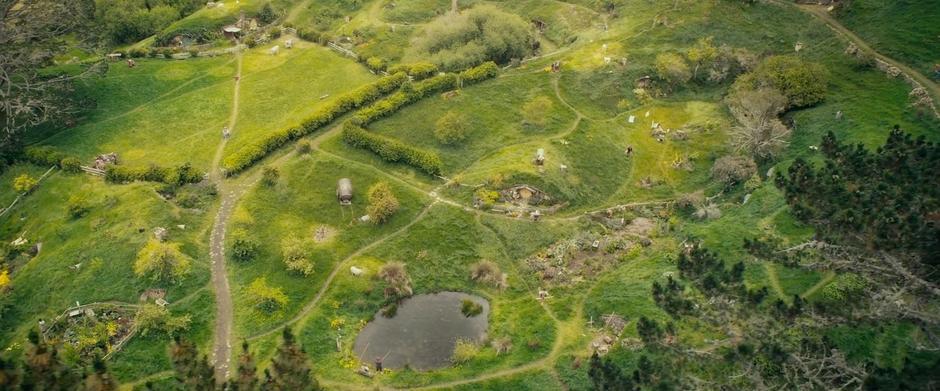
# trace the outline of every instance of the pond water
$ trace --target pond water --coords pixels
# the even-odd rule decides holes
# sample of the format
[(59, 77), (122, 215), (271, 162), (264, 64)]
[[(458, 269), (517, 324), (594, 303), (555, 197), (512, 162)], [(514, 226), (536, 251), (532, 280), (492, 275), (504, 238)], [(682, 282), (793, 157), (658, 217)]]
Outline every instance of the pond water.
[[(456, 341), (462, 339), (482, 341), (485, 336), (488, 325), (489, 303), (481, 297), (457, 292), (442, 292), (433, 294), (418, 295), (405, 300), (399, 304), (396, 315), (391, 318), (387, 318), (378, 313), (373, 321), (366, 325), (356, 338), (354, 352), (363, 362), (373, 366), (377, 357), (384, 357), (383, 367), (397, 369), (407, 365), (412, 369), (425, 370), (449, 366)], [(479, 315), (467, 318), (461, 311), (462, 300), (473, 300), (484, 308)]]

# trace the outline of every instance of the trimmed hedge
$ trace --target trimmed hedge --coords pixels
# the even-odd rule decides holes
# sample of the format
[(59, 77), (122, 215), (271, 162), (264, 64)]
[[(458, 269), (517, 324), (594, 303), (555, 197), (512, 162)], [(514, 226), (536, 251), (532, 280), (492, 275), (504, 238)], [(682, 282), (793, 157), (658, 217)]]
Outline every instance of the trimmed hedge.
[(438, 68), (435, 64), (427, 62), (417, 62), (419, 63), (404, 64), (400, 64), (390, 67), (387, 72), (391, 73), (404, 72), (411, 76), (416, 80), (424, 79), (432, 76), (438, 73)]
[(363, 106), (396, 89), (409, 79), (405, 73), (396, 73), (342, 95), (336, 99), (320, 108), (298, 126), (288, 128), (276, 131), (264, 138), (254, 143), (244, 146), (233, 154), (226, 157), (222, 164), (225, 175), (232, 175), (248, 168), (263, 158), (269, 153), (291, 141), (312, 133), (350, 110)]
[(453, 74), (444, 74), (412, 84), (404, 84), (402, 88), (397, 92), (365, 108), (358, 111), (354, 116), (352, 120), (355, 124), (363, 126), (397, 111), (403, 107), (419, 100), (427, 96), (432, 93), (455, 88), (457, 87), (457, 76)]
[(24, 149), (23, 154), (24, 160), (30, 163), (42, 166), (49, 166), (53, 165), (62, 167), (62, 160), (72, 157), (49, 146), (40, 146), (38, 147), (28, 147)]
[(203, 174), (195, 170), (187, 163), (178, 167), (172, 168), (153, 165), (146, 167), (131, 167), (119, 165), (111, 165), (106, 171), (105, 179), (109, 182), (116, 183), (127, 183), (137, 181), (143, 181), (156, 182), (174, 185), (181, 185), (200, 182), (203, 178)]
[(497, 76), (499, 72), (499, 68), (497, 64), (491, 61), (463, 71), (459, 73), (461, 84), (475, 84), (481, 81), (489, 79)]
[(430, 175), (440, 175), (444, 163), (436, 153), (412, 147), (394, 139), (388, 138), (371, 133), (348, 121), (344, 126), (342, 138), (345, 142), (354, 147), (367, 149), (377, 154), (384, 160), (388, 162), (400, 162), (408, 164)]

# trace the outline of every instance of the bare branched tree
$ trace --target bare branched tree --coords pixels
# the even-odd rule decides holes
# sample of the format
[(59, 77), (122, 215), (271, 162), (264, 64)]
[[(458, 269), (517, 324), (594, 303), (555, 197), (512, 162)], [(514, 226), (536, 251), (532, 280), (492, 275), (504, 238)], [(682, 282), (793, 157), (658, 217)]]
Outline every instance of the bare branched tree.
[(783, 94), (772, 88), (767, 87), (756, 90), (744, 90), (736, 91), (728, 97), (727, 102), (730, 110), (738, 124), (731, 129), (731, 135), (737, 150), (750, 154), (759, 159), (768, 159), (773, 157), (787, 145), (789, 136), (791, 132), (780, 120), (777, 116), (787, 107), (787, 99)]
[(67, 75), (44, 75), (42, 69), (52, 64), (53, 57), (69, 47), (62, 41), (64, 37), (85, 27), (93, 14), (94, 4), (92, 0), (32, 0), (28, 1), (12, 0), (0, 0), (0, 120), (3, 126), (0, 144), (7, 151), (25, 129), (74, 114), (78, 109), (69, 99), (72, 87), (72, 81), (100, 68), (93, 66), (83, 73)]

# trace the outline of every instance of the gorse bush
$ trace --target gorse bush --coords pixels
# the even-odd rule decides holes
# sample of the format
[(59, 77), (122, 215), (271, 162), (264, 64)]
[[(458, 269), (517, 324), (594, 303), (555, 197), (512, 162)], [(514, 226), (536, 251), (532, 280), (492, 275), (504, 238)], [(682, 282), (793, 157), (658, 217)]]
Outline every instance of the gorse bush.
[(263, 158), (269, 153), (291, 141), (312, 133), (350, 110), (371, 102), (383, 95), (395, 90), (408, 79), (405, 73), (396, 73), (342, 95), (333, 101), (323, 106), (298, 126), (276, 131), (261, 140), (243, 147), (233, 154), (226, 157), (223, 163), (223, 169), (228, 176), (244, 170)]

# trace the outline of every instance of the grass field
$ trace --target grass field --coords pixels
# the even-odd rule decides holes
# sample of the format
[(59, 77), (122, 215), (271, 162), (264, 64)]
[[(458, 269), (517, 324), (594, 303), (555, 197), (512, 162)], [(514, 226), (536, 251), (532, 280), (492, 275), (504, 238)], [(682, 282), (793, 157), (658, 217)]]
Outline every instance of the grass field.
[(880, 52), (907, 64), (929, 77), (937, 78), (934, 74), (936, 65), (940, 63), (940, 26), (932, 22), (940, 19), (940, 9), (935, 2), (928, 0), (893, 1), (889, 0), (858, 0), (852, 2), (851, 6), (837, 15), (840, 22), (860, 36)]
[[(744, 239), (769, 233), (790, 244), (813, 238), (813, 230), (794, 219), (770, 177), (751, 190), (714, 183), (709, 172), (715, 159), (733, 153), (728, 133), (733, 121), (723, 100), (731, 81), (689, 84), (642, 103), (632, 94), (636, 78), (655, 74), (654, 57), (663, 52), (683, 53), (701, 37), (758, 55), (793, 54), (796, 42), (804, 43), (798, 56), (824, 65), (832, 75), (823, 103), (785, 114), (794, 131), (789, 145), (775, 162), (761, 164), (757, 172), (782, 171), (796, 158), (820, 159), (815, 148), (826, 131), (874, 149), (895, 124), (915, 135), (940, 140), (940, 120), (919, 115), (908, 104), (909, 86), (876, 70), (859, 67), (842, 52), (847, 44), (820, 22), (792, 7), (714, 0), (681, 2), (617, 1), (618, 16), (608, 15), (596, 1), (459, 1), (461, 10), (483, 2), (548, 25), (540, 40), (551, 55), (503, 70), (499, 77), (461, 90), (455, 97), (432, 95), (370, 125), (367, 130), (440, 155), (446, 181), (343, 143), (337, 122), (300, 140), (312, 146), (306, 155), (291, 142), (236, 178), (213, 180), (222, 197), (207, 197), (188, 208), (159, 194), (160, 184), (109, 184), (98, 178), (56, 171), (0, 220), (0, 239), (9, 242), (21, 237), (43, 245), (37, 257), (14, 259), (12, 289), (1, 294), (0, 347), (19, 353), (28, 330), (75, 303), (106, 301), (134, 303), (145, 288), (166, 287), (172, 313), (193, 316), (186, 334), (206, 353), (212, 352), (217, 289), (211, 284), (210, 242), (214, 226), (225, 227), (226, 264), (234, 310), (232, 346), (249, 339), (260, 368), (267, 367), (284, 327), (293, 327), (311, 359), (316, 377), (329, 388), (432, 387), (451, 389), (592, 389), (586, 371), (592, 342), (606, 331), (599, 327), (602, 315), (619, 314), (629, 321), (622, 337), (635, 340), (637, 318), (670, 319), (651, 298), (651, 284), (676, 271), (676, 250), (689, 240), (698, 240), (729, 262), (745, 260), (747, 287), (767, 287), (774, 298), (814, 297), (836, 273), (816, 273), (755, 260), (742, 248)], [(98, 103), (73, 129), (48, 129), (30, 138), (30, 144), (51, 146), (89, 161), (99, 153), (115, 152), (130, 166), (191, 164), (208, 171), (218, 150), (225, 156), (278, 130), (294, 126), (336, 96), (378, 79), (362, 65), (313, 43), (296, 41), (293, 50), (284, 48), (285, 36), (237, 55), (174, 61), (142, 58), (135, 69), (115, 61), (107, 74), (79, 86)], [(358, 375), (352, 347), (359, 330), (389, 303), (376, 272), (389, 262), (404, 262), (416, 294), (458, 290), (484, 297), (491, 305), (488, 338), (509, 338), (513, 348), (500, 355), (487, 344), (469, 361), (434, 371), (394, 370), (371, 379)], [(406, 54), (407, 42), (431, 20), (450, 9), (450, 0), (273, 2), (295, 25), (350, 37), (358, 53), (396, 61)], [(599, 251), (578, 260), (596, 269), (566, 285), (544, 280), (525, 261), (567, 240), (590, 241), (620, 232), (602, 223), (605, 209), (616, 205), (670, 200), (702, 189), (722, 212), (717, 219), (696, 219), (690, 211), (651, 205), (635, 206), (616, 215), (650, 218), (649, 245)], [(859, 0), (840, 20), (887, 54), (924, 71), (932, 63), (934, 26), (911, 21), (928, 4)], [(928, 362), (911, 347), (925, 336), (909, 323), (836, 328), (827, 334), (854, 361), (898, 370), (907, 359)], [(136, 336), (108, 363), (121, 382), (142, 389), (142, 381), (154, 380), (158, 389), (173, 388), (166, 335)], [(133, 276), (132, 261), (158, 225), (193, 259), (193, 272), (176, 285), (156, 285)], [(544, 190), (564, 206), (538, 222), (471, 207), (476, 188), (497, 189), (525, 183)], [(369, 186), (387, 181), (402, 206), (386, 224), (363, 223)], [(445, 146), (434, 137), (435, 122), (450, 111), (467, 118), (467, 140)], [(288, 297), (285, 305), (269, 314), (258, 309), (248, 286), (261, 277)], [(508, 288), (502, 290), (470, 280), (470, 266), (482, 260), (493, 261), (507, 276)], [(11, 182), (22, 173), (37, 177), (49, 168), (17, 164), (0, 173), (0, 202), (5, 207), (17, 197)], [(683, 343), (702, 348), (723, 335), (697, 321), (677, 321)], [(285, 269), (284, 252), (290, 238), (302, 240), (314, 271), (307, 276)], [(538, 97), (550, 101), (541, 126), (525, 122), (524, 105)], [(233, 17), (228, 10), (201, 10), (170, 29)], [(259, 246), (253, 260), (237, 262), (232, 255), (235, 239), (249, 239)], [(339, 178), (351, 178), (355, 190), (352, 206), (339, 206), (335, 193)], [(635, 366), (641, 352), (615, 346), (607, 357), (628, 368)], [(653, 122), (687, 135), (657, 141), (650, 132)], [(78, 196), (91, 206), (83, 217), (69, 217), (67, 205)], [(272, 187), (257, 180), (264, 168), (277, 168), (280, 177)], [(235, 203), (231, 217), (221, 215), (219, 198)], [(232, 138), (221, 144), (221, 128), (235, 120)], [(536, 150), (545, 149), (547, 161), (541, 168), (532, 163)], [(698, 363), (700, 371), (721, 371), (721, 362)], [(255, 12), (263, 2), (243, 0), (238, 6)], [(559, 73), (546, 69), (556, 60), (563, 64)], [(366, 270), (361, 277), (350, 274), (352, 265)], [(540, 289), (550, 290), (549, 299), (537, 300)], [(237, 100), (233, 79), (241, 69)]]

